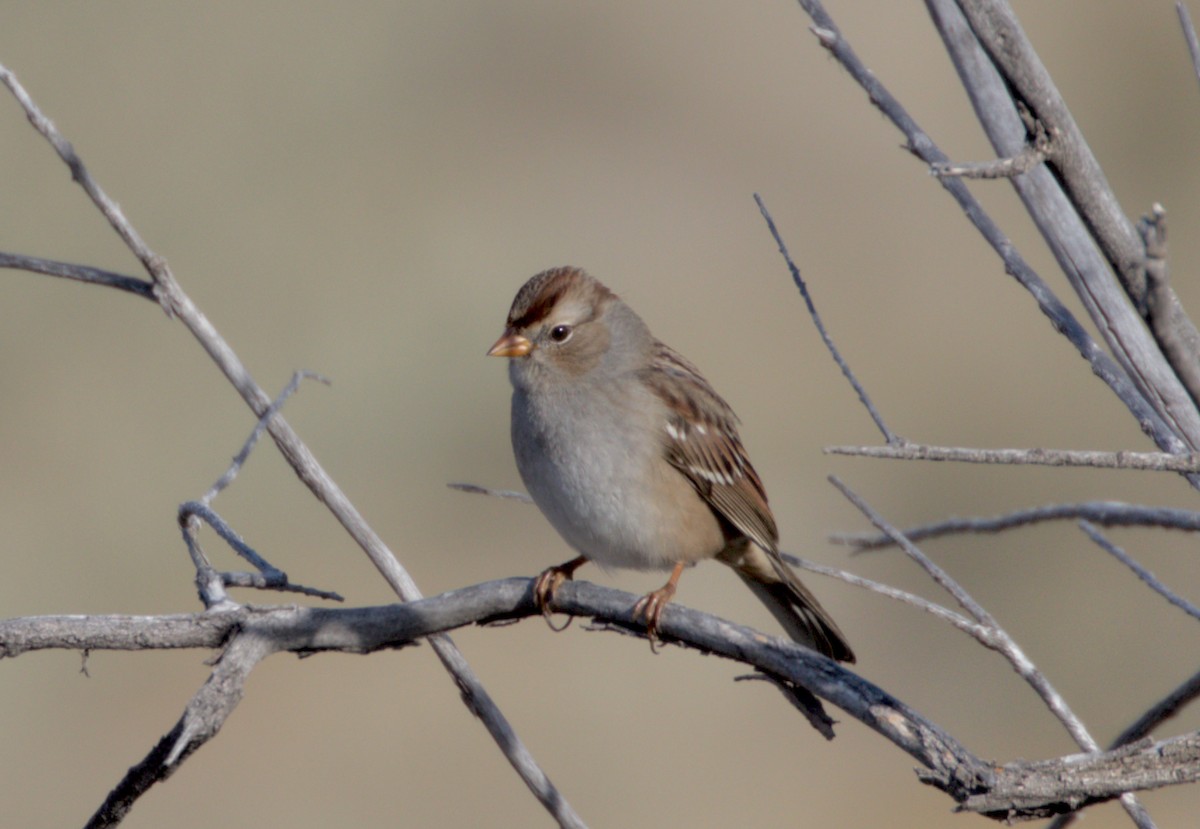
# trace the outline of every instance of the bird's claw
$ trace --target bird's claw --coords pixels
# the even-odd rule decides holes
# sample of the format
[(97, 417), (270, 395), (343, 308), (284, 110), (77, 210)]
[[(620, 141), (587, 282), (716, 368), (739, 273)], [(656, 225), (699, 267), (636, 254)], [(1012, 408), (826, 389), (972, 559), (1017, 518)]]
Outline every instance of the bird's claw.
[(561, 626), (556, 626), (552, 619), (551, 605), (555, 593), (562, 583), (573, 578), (573, 573), (577, 566), (572, 566), (573, 561), (566, 564), (551, 567), (541, 573), (534, 582), (533, 590), (535, 604), (540, 610), (549, 627), (556, 632), (561, 632), (568, 628), (573, 620), (573, 616), (568, 616), (566, 622)]
[(662, 613), (666, 606), (674, 595), (676, 590), (674, 583), (669, 584), (644, 596), (634, 606), (632, 612), (634, 621), (644, 619), (652, 652), (657, 653), (661, 640), (658, 634), (658, 628)]

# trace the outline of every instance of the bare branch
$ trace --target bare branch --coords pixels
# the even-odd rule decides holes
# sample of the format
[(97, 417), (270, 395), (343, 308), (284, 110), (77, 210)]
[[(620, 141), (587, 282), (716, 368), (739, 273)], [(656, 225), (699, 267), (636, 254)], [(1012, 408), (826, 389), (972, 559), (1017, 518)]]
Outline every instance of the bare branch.
[(781, 552), (783, 559), (792, 565), (812, 572), (831, 577), (925, 611), (973, 636), (977, 636), (981, 626), (962, 615), (923, 598), (899, 589), (867, 579), (845, 571), (814, 563), (789, 553)]
[[(1110, 751), (1146, 738), (1155, 727), (1175, 715), (1186, 705), (1200, 695), (1200, 672), (1198, 672), (1169, 694), (1161, 701), (1151, 708), (1114, 740), (1109, 747)], [(1046, 829), (1062, 829), (1073, 824), (1080, 813), (1072, 812), (1060, 815), (1048, 824)]]
[[(882, 532), (890, 537), (912, 558), (926, 570), (937, 583), (949, 591), (985, 628), (976, 637), (984, 646), (996, 651), (1007, 659), (1015, 670), (1035, 691), (1080, 747), (1091, 753), (1100, 752), (1099, 746), (1063, 698), (1007, 632), (958, 584), (847, 487), (832, 476), (831, 481)], [(1140, 829), (1151, 829), (1154, 825), (1148, 814), (1133, 794), (1127, 791), (1120, 794), (1122, 805)], [(1073, 802), (1061, 811), (1073, 811), (1085, 804)], [(1047, 791), (1056, 789), (1048, 780), (1044, 785)], [(984, 813), (991, 813), (991, 808), (983, 808)], [(1043, 816), (1056, 813), (1046, 811)], [(1034, 784), (1030, 790), (1040, 788)]]
[[(51, 120), (43, 114), (11, 71), (0, 64), (0, 80), (10, 91), (20, 104), (33, 127), (47, 140), (70, 170), (74, 181), (80, 185), (129, 248), (141, 262), (153, 279), (157, 290), (170, 277), (166, 262), (149, 248), (126, 218), (117, 203), (111, 199), (93, 179), (71, 144), (57, 129)], [(170, 314), (171, 310), (162, 294), (156, 290), (155, 294), (165, 311)]]
[(1148, 737), (1153, 729), (1174, 716), (1188, 704), (1200, 696), (1200, 671), (1190, 677), (1158, 703), (1151, 708), (1117, 737), (1110, 748), (1117, 748)]
[[(197, 572), (196, 581), (202, 602), (208, 610), (227, 608), (235, 604), (225, 593), (224, 587), (251, 587), (256, 589), (289, 592), (335, 601), (345, 601), (339, 593), (292, 583), (286, 573), (272, 565), (261, 556), (211, 508), (199, 502), (191, 501), (180, 505), (178, 517), (184, 540)], [(257, 574), (241, 572), (219, 572), (212, 566), (195, 538), (200, 520), (207, 524), (238, 554), (258, 570)]]
[(0, 267), (16, 269), (110, 287), (125, 291), (155, 302), (153, 283), (134, 277), (124, 275), (93, 267), (15, 254), (0, 252)]
[[(979, 622), (988, 627), (996, 627), (995, 621), (987, 611), (980, 605), (947, 573), (930, 559), (866, 503), (861, 497), (835, 476), (829, 476), (828, 480), (836, 488), (882, 532), (887, 535), (911, 557), (935, 582), (949, 593), (967, 612)], [(995, 643), (981, 640), (987, 647), (994, 647)]]
[(232, 640), (219, 658), (210, 677), (189, 702), (181, 718), (168, 734), (163, 737), (143, 760), (129, 769), (126, 775), (112, 791), (86, 825), (86, 829), (105, 829), (119, 824), (137, 801), (151, 786), (168, 778), (184, 759), (216, 735), (242, 698), (246, 680), (255, 666), (273, 651), (271, 641), (251, 633), (241, 633)]
[[(916, 541), (961, 533), (994, 533), (1047, 521), (1084, 519), (1105, 526), (1139, 526), (1200, 532), (1200, 513), (1160, 507), (1134, 505), (1118, 502), (1096, 501), (1071, 504), (1055, 504), (1031, 508), (992, 517), (954, 518), (905, 529), (902, 533), (912, 541)], [(885, 535), (840, 533), (829, 536), (833, 543), (851, 546), (857, 551), (873, 550), (891, 546), (895, 543)]]
[(1014, 156), (978, 163), (936, 163), (931, 166), (931, 173), (938, 177), (954, 176), (967, 178), (980, 179), (1010, 178), (1026, 173), (1045, 161), (1051, 150), (1049, 139), (1043, 126), (1038, 122), (1035, 126), (1034, 141), (1022, 148), (1020, 152)]
[[(310, 654), (328, 651), (362, 653), (405, 647), (428, 635), (470, 624), (490, 624), (541, 615), (532, 595), (532, 579), (514, 578), (471, 586), (415, 602), (351, 609), (280, 607), (163, 617), (40, 617), (0, 621), (0, 657), (46, 648), (137, 649), (179, 647), (216, 647), (233, 637), (212, 675), (177, 725), (113, 793), (102, 812), (129, 807), (138, 794), (171, 773), (179, 760), (211, 738), (238, 702), (246, 675), (259, 660), (276, 651)], [(658, 632), (663, 641), (748, 664), (787, 690), (793, 686), (830, 701), (910, 754), (925, 767), (920, 779), (952, 796), (962, 807), (997, 819), (1016, 820), (1053, 814), (1116, 797), (1125, 791), (1191, 782), (1200, 777), (1200, 739), (1193, 735), (1102, 755), (1035, 762), (1017, 761), (1002, 765), (980, 760), (943, 731), (902, 702), (842, 666), (802, 646), (672, 603), (664, 612)], [(604, 628), (644, 636), (644, 626), (631, 617), (634, 595), (584, 582), (567, 582), (553, 595), (553, 611), (598, 620)]]
[(1200, 41), (1197, 37), (1196, 31), (1191, 19), (1190, 13), (1182, 0), (1177, 0), (1176, 9), (1196, 76), (1200, 80)]
[(1200, 472), (1200, 453), (1178, 454), (1124, 451), (1108, 452), (1087, 450), (1021, 449), (989, 449), (935, 446), (923, 444), (905, 443), (897, 446), (832, 446), (823, 448), (824, 453), (901, 460), (949, 461), (986, 464), (1040, 465), (1058, 467), (1076, 467), (1192, 473)]
[(773, 238), (791, 273), (793, 280), (805, 302), (809, 314), (823, 342), (838, 366), (888, 443), (893, 444), (901, 442), (901, 438), (890, 430), (874, 405), (866, 391), (843, 358), (823, 324), (807, 287), (782, 238), (771, 215), (760, 196), (756, 193), (754, 198)]
[(471, 494), (481, 494), (533, 504), (533, 500), (528, 494), (519, 491), (494, 489), (471, 483), (448, 483), (447, 486), (452, 489)]
[(931, 174), (939, 178), (950, 177), (957, 177), (969, 179), (986, 179), (1009, 178), (1024, 174), (1045, 160), (1046, 154), (1035, 147), (1028, 146), (1015, 156), (983, 162), (949, 162), (932, 164), (930, 170)]
[(1153, 590), (1194, 618), (1200, 620), (1200, 609), (1172, 591), (1148, 570), (1122, 549), (1110, 541), (1094, 526), (1086, 521), (1080, 521), (1080, 527), (1095, 543), (1130, 569)]
[(239, 452), (234, 458), (229, 467), (199, 501), (206, 506), (235, 479), (271, 420), (282, 408), (285, 403), (298, 389), (301, 381), (305, 379), (315, 380), (327, 386), (331, 385), (331, 381), (318, 373), (306, 370), (301, 370), (294, 373), (290, 382), (280, 393), (267, 409), (258, 419), (254, 428)]
[(830, 475), (829, 481), (882, 532), (891, 538), (968, 612), (981, 624), (982, 628), (974, 637), (984, 646), (999, 653), (1007, 659), (1016, 671), (1034, 690), (1080, 746), (1087, 751), (1098, 752), (1099, 746), (1061, 696), (1012, 638), (986, 610), (955, 580), (914, 545), (897, 529), (891, 525), (846, 485), (835, 477)]
[[(1190, 782), (1200, 778), (1200, 733), (1194, 732), (1153, 744), (1141, 743), (1101, 754), (1078, 755), (1058, 760), (1024, 764), (1010, 764), (998, 770), (996, 791), (968, 797), (960, 807), (1002, 820), (1020, 820), (1046, 817), (1068, 811), (1076, 811), (1101, 800), (1111, 799), (1119, 794), (1113, 784), (1112, 775), (1128, 775), (1139, 782), (1139, 791), (1175, 784), (1176, 775), (1183, 774)], [(1076, 791), (1064, 795), (1061, 775), (1064, 767), (1070, 770), (1070, 775), (1093, 781), (1098, 785), (1078, 789), (1071, 783), (1065, 787)], [(1041, 806), (1050, 792), (1058, 792), (1055, 803)], [(1014, 772), (1021, 776), (1020, 782), (1010, 781), (1008, 776)], [(1137, 811), (1148, 821), (1148, 816), (1137, 806)]]

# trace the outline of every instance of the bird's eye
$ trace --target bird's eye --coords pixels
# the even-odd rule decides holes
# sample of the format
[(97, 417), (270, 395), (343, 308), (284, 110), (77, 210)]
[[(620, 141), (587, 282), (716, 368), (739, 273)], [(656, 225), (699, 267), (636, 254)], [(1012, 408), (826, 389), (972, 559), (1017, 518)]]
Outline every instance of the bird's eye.
[(549, 334), (551, 340), (559, 344), (566, 342), (570, 337), (572, 333), (572, 326), (561, 324), (552, 328)]

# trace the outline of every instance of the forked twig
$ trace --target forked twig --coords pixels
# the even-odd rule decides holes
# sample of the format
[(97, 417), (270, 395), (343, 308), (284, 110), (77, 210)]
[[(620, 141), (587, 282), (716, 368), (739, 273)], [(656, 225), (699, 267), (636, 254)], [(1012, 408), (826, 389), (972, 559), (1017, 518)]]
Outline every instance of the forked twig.
[[(208, 505), (198, 501), (189, 501), (179, 506), (178, 519), (186, 545), (197, 572), (196, 580), (202, 602), (210, 609), (226, 607), (232, 603), (224, 591), (224, 587), (245, 587), (295, 593), (335, 601), (345, 601), (341, 595), (335, 592), (292, 583), (285, 572), (273, 566), (254, 550)], [(195, 535), (200, 521), (210, 526), (235, 552), (258, 570), (258, 574), (239, 572), (217, 572), (200, 547)]]

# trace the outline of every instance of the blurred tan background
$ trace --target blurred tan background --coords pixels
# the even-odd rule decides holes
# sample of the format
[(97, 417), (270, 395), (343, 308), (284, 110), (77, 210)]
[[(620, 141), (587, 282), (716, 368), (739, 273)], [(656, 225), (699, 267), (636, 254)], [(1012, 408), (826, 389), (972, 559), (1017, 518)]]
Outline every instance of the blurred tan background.
[[(484, 357), (522, 280), (551, 264), (582, 264), (623, 294), (663, 338), (696, 361), (741, 414), (746, 442), (770, 491), (787, 549), (941, 599), (898, 553), (852, 558), (825, 538), (865, 523), (824, 481), (838, 473), (897, 524), (1101, 497), (1195, 508), (1196, 494), (1172, 476), (872, 462), (823, 456), (821, 446), (880, 440), (820, 344), (751, 198), (763, 194), (840, 346), (896, 431), (911, 439), (958, 445), (1152, 449), (1129, 416), (1049, 326), (865, 97), (816, 44), (796, 4), (782, 3), (161, 3), (9, 4), (0, 20), (0, 53), (265, 387), (276, 391), (298, 367), (328, 374), (334, 387), (305, 386), (286, 415), (427, 592), (538, 570), (571, 554), (532, 507), (448, 491), (448, 480), (519, 487), (509, 447), (505, 366)], [(130, 295), (5, 271), (0, 313), (0, 614), (167, 613), (198, 608), (174, 510), (209, 487), (253, 426), (249, 412), (182, 327)], [(739, 666), (574, 628), (557, 635), (533, 620), (505, 629), (459, 631), (457, 642), (553, 780), (592, 826), (984, 826), (914, 779), (912, 759), (851, 720), (828, 745), (767, 685), (733, 683)], [(428, 647), (388, 655), (270, 659), (222, 734), (137, 805), (126, 826), (545, 826), (550, 822), (467, 711)], [(1200, 651), (1192, 624), (1068, 526), (930, 543), (926, 548), (1006, 624), (1103, 743), (1195, 669)], [(1171, 3), (1059, 2), (1018, 8), (1131, 216), (1160, 200), (1168, 209), (1175, 290), (1197, 311), (1200, 99)], [(167, 728), (205, 677), (207, 653), (92, 654), (38, 653), (0, 664), (0, 799), (5, 827), (79, 826)], [(859, 651), (859, 669), (990, 759), (1053, 757), (1076, 748), (1002, 660), (916, 611), (814, 576), (807, 577)], [(355, 605), (391, 601), (381, 578), (266, 444), (215, 506), (250, 542), (298, 581), (340, 591)], [(0, 102), (0, 249), (141, 272), (6, 94)], [(920, 4), (829, 2), (857, 51), (951, 157), (974, 161), (990, 155)], [(1191, 600), (1200, 599), (1194, 541), (1163, 532), (1112, 532), (1112, 536)], [(776, 631), (772, 621), (728, 572), (714, 565), (688, 572), (678, 601)], [(1028, 257), (1065, 297), (1066, 290), (1004, 183), (974, 185)], [(1194, 825), (1200, 794), (1193, 786), (1144, 797), (1160, 827)], [(586, 576), (636, 592), (658, 585), (661, 576), (587, 571)], [(1089, 813), (1088, 828), (1129, 825), (1111, 805)], [(1200, 727), (1194, 707), (1158, 735)], [(240, 567), (209, 535), (208, 548), (224, 565)], [(244, 602), (288, 601), (273, 594), (237, 593)]]

